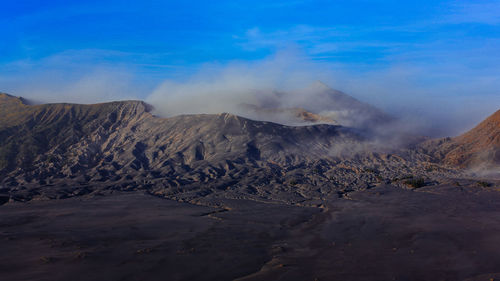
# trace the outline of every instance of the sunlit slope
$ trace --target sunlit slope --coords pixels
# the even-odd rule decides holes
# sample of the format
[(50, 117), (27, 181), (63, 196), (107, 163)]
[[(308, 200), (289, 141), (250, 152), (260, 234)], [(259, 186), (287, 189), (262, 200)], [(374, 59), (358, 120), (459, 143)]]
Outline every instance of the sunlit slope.
[(456, 165), (467, 166), (484, 165), (497, 168), (500, 172), (500, 110), (497, 111), (474, 128), (466, 133), (453, 139), (454, 144), (451, 146), (451, 150), (445, 155), (445, 162), (451, 164)]

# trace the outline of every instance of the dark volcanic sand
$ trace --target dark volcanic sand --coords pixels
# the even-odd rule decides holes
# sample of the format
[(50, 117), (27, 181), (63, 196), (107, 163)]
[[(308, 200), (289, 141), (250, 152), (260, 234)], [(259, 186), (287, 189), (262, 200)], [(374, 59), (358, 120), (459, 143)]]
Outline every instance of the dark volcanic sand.
[(495, 188), (444, 186), (422, 188), (416, 191), (404, 190), (390, 186), (381, 186), (369, 190), (349, 193), (348, 198), (331, 198), (325, 210), (242, 200), (222, 200), (223, 210), (172, 201), (138, 193), (118, 193), (94, 197), (22, 203), (8, 203), (0, 207), (0, 260), (1, 280), (231, 280), (237, 278), (244, 280), (486, 280), (500, 278), (500, 193)]
[(275, 240), (283, 238), (286, 229), (309, 218), (314, 213), (319, 213), (318, 209), (258, 203), (250, 201), (226, 202), (229, 207), (235, 205), (233, 210), (228, 211), (172, 201), (138, 193), (118, 193), (95, 198), (80, 198), (22, 203), (10, 203), (0, 207), (0, 280), (230, 280), (259, 270), (270, 257), (269, 250)]
[(366, 191), (351, 193), (348, 199), (340, 199), (331, 201), (327, 211), (293, 233), (293, 238), (286, 242), (289, 252), (277, 257), (260, 272), (242, 280), (500, 280), (500, 192), (489, 188), (445, 186), (418, 189), (418, 191), (404, 190), (388, 186), (381, 186)]

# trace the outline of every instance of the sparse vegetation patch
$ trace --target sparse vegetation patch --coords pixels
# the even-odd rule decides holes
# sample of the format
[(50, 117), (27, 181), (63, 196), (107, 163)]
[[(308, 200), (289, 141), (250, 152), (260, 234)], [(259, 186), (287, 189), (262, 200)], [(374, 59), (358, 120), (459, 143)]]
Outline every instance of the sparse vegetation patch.
[(409, 179), (404, 182), (405, 184), (414, 188), (418, 188), (422, 187), (426, 185), (425, 183), (425, 179), (421, 178), (412, 178), (410, 179)]
[(477, 184), (482, 187), (490, 187), (491, 185), (490, 183), (483, 181), (478, 181)]

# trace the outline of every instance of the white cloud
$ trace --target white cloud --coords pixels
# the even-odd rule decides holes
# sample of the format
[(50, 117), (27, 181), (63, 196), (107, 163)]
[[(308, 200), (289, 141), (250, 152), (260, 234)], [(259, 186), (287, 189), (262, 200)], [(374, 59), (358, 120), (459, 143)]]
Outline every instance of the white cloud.
[(259, 61), (251, 62), (232, 62), (228, 64), (206, 64), (195, 74), (184, 81), (175, 81), (169, 80), (165, 81), (154, 90), (147, 100), (156, 106), (161, 115), (170, 116), (185, 113), (216, 113), (225, 112), (238, 113), (237, 107), (243, 103), (255, 104), (261, 92), (267, 94), (275, 90), (290, 91), (304, 87), (316, 80), (328, 77), (328, 70), (319, 65), (315, 64), (296, 51), (288, 50)]
[[(237, 103), (254, 103), (261, 93), (276, 90), (293, 92), (308, 85), (313, 81), (320, 80), (333, 87), (400, 117), (422, 130), (432, 128), (437, 135), (453, 135), (469, 128), (500, 107), (500, 72), (488, 64), (482, 65), (486, 59), (493, 62), (496, 57), (488, 58), (489, 49), (474, 60), (464, 53), (433, 54), (440, 62), (424, 61), (416, 63), (407, 63), (397, 58), (387, 66), (366, 67), (354, 64), (318, 61), (297, 50), (281, 51), (260, 61), (235, 61), (223, 64), (212, 63), (202, 65), (188, 77), (157, 80), (147, 80), (148, 74), (139, 74), (135, 65), (97, 64), (91, 63), (105, 51), (72, 51), (42, 59), (18, 61), (7, 66), (0, 76), (1, 91), (46, 102), (69, 102), (90, 103), (128, 99), (145, 99), (154, 105), (162, 115), (170, 116), (185, 113), (201, 113), (238, 112)], [(292, 100), (281, 100), (284, 106), (306, 106), (310, 96), (298, 98), (292, 95)], [(109, 51), (108, 55), (116, 56), (129, 55)], [(468, 57), (466, 65), (461, 57)]]

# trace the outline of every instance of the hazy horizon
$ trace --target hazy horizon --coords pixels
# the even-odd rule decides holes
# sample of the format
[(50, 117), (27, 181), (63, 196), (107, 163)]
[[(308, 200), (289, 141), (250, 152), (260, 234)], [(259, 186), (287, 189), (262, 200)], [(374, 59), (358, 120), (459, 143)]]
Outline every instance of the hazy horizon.
[(426, 1), (420, 4), (391, 1), (332, 3), (323, 1), (261, 2), (175, 3), (158, 3), (146, 5), (134, 0), (123, 6), (117, 1), (96, 2), (93, 6), (76, 0), (69, 4), (57, 1), (41, 5), (31, 0), (7, 4), (1, 13), (4, 39), (0, 46), (0, 91), (41, 101), (90, 103), (126, 99), (138, 99), (161, 104), (181, 103), (187, 111), (233, 111), (223, 107), (227, 100), (247, 101), (246, 93), (258, 91), (295, 91), (319, 79), (334, 88), (381, 109), (437, 136), (456, 135), (467, 130), (500, 108), (500, 70), (497, 66), (500, 61), (500, 1)]

